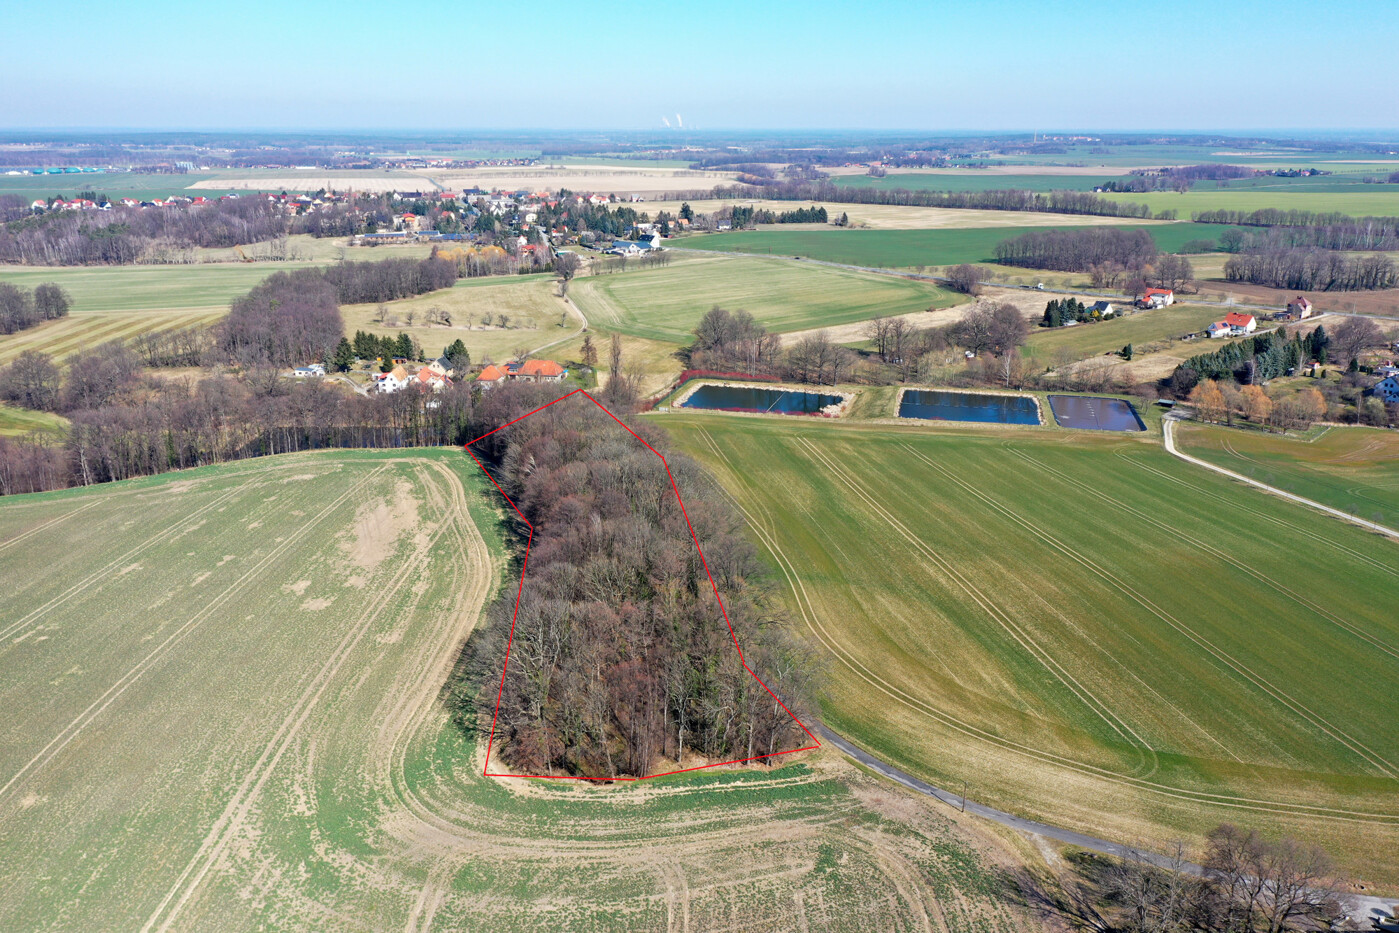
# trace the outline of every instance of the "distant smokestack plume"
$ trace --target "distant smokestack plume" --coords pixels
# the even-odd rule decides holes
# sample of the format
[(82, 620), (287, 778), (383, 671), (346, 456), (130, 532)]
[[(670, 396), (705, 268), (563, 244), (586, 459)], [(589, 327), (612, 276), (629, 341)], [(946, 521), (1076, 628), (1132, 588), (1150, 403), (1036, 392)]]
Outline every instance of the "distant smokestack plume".
[(669, 128), (672, 126), (670, 122), (667, 117), (662, 116), (662, 120), (665, 126)]
[(679, 113), (676, 114), (676, 119), (678, 127), (683, 128), (683, 121)]

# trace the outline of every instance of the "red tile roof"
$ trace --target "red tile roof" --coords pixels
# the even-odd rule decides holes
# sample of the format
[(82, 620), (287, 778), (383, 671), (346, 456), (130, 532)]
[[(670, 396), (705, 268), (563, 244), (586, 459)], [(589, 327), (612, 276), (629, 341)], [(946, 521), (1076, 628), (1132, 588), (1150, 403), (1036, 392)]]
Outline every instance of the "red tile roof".
[(537, 360), (533, 359), (525, 362), (520, 370), (520, 375), (531, 376), (558, 376), (563, 374), (564, 370), (557, 362), (550, 360)]
[(1253, 315), (1235, 312), (1228, 312), (1223, 322), (1235, 327), (1246, 327), (1254, 321)]
[(482, 371), (478, 377), (478, 381), (482, 381), (491, 382), (503, 380), (506, 376), (505, 372), (494, 365), (488, 365)]

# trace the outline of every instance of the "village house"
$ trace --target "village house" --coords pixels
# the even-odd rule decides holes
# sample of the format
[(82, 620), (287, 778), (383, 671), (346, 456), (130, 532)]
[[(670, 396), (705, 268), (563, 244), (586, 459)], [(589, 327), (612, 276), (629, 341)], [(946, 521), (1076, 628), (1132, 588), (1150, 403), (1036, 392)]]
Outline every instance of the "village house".
[(567, 370), (553, 360), (538, 360), (532, 359), (527, 361), (518, 368), (515, 377), (522, 381), (541, 383), (549, 382), (554, 383), (561, 382), (567, 374)]
[(484, 389), (488, 389), (503, 384), (507, 378), (506, 372), (500, 368), (492, 364), (485, 367), (478, 376), (476, 382)]
[(440, 392), (444, 389), (452, 385), (452, 380), (448, 377), (435, 371), (429, 366), (423, 366), (414, 376), (410, 378), (409, 383), (424, 391)]
[(1255, 317), (1250, 314), (1231, 312), (1225, 315), (1224, 323), (1228, 324), (1236, 336), (1250, 334), (1256, 330), (1257, 324)]
[(1304, 320), (1312, 316), (1313, 310), (1312, 304), (1305, 296), (1298, 296), (1288, 303), (1285, 318), (1289, 320), (1299, 321)]
[(1232, 329), (1230, 325), (1222, 320), (1211, 324), (1206, 330), (1206, 332), (1210, 338), (1223, 338), (1231, 336)]
[(1174, 304), (1174, 290), (1150, 287), (1145, 290), (1137, 303), (1140, 308), (1160, 308)]
[(1114, 316), (1116, 312), (1114, 305), (1108, 301), (1096, 301), (1089, 309), (1090, 312), (1096, 312), (1102, 318), (1108, 318)]
[(293, 370), (293, 376), (297, 378), (325, 377), (326, 373), (323, 365), (319, 364), (309, 364), (309, 365), (297, 368)]
[(1399, 404), (1399, 376), (1391, 375), (1377, 384), (1370, 390), (1374, 396), (1379, 398), (1388, 404)]
[(382, 393), (393, 393), (401, 390), (409, 384), (411, 378), (403, 365), (399, 364), (394, 366), (391, 371), (378, 377), (378, 391)]

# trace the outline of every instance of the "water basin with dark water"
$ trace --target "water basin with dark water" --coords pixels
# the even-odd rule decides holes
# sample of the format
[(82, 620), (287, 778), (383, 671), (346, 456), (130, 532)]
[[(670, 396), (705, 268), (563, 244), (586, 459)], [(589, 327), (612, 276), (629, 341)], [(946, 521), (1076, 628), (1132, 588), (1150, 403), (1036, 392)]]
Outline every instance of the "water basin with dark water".
[(1033, 425), (1041, 424), (1037, 405), (1031, 397), (931, 390), (906, 389), (903, 393), (898, 412), (899, 417), (933, 420)]
[(1071, 428), (1125, 432), (1146, 430), (1144, 423), (1132, 405), (1124, 400), (1105, 397), (1050, 395), (1048, 399), (1056, 421), (1059, 425)]
[(775, 388), (759, 388), (727, 385), (706, 384), (699, 386), (680, 406), (699, 409), (780, 413), (787, 414), (812, 414), (820, 412), (825, 407), (839, 404), (845, 399), (839, 395), (798, 391)]

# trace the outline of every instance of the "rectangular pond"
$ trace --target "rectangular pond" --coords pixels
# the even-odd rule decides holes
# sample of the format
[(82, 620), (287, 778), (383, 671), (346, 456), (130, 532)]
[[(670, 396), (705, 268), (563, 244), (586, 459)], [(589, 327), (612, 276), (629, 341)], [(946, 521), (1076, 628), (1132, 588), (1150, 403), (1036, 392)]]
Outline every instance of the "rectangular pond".
[(905, 389), (900, 402), (898, 416), (904, 418), (969, 422), (982, 422), (1029, 425), (1041, 424), (1037, 403), (1032, 397), (932, 390)]
[(1049, 395), (1049, 402), (1056, 421), (1061, 426), (1072, 428), (1126, 432), (1131, 431), (1146, 431), (1146, 426), (1130, 402), (1113, 398), (1084, 396)]
[(845, 396), (774, 388), (762, 388), (714, 384), (703, 384), (687, 397), (680, 407), (696, 409), (794, 414), (814, 414), (829, 406), (842, 404)]

